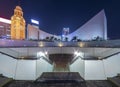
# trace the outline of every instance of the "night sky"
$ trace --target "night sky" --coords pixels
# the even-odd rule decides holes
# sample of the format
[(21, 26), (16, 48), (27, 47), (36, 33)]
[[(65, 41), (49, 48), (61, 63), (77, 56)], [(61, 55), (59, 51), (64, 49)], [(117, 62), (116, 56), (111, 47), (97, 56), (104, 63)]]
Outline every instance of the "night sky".
[(64, 27), (69, 27), (71, 32), (75, 31), (75, 30), (84, 24), (99, 12), (103, 9), (104, 9), (106, 14), (107, 20), (108, 33), (108, 37), (111, 39), (120, 39), (120, 0), (20, 0), (20, 2), (19, 4), (19, 0), (0, 0), (0, 17), (4, 17), (5, 18), (10, 19), (13, 14), (13, 11), (16, 5), (20, 5), (22, 8), (24, 13), (24, 17), (26, 21), (26, 23), (30, 23), (30, 19), (32, 18), (38, 20), (40, 23), (39, 28), (40, 26), (40, 29), (50, 33), (53, 34), (61, 34)]

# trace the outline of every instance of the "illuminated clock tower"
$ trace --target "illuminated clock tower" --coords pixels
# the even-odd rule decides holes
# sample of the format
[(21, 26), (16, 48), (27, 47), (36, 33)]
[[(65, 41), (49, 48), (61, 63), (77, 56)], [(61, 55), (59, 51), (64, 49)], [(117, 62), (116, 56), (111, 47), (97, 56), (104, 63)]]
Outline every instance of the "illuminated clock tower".
[(11, 18), (11, 39), (14, 39), (21, 40), (25, 39), (25, 24), (26, 24), (24, 19), (23, 16), (23, 12), (21, 7), (20, 6), (16, 6), (16, 8), (14, 10), (14, 14)]

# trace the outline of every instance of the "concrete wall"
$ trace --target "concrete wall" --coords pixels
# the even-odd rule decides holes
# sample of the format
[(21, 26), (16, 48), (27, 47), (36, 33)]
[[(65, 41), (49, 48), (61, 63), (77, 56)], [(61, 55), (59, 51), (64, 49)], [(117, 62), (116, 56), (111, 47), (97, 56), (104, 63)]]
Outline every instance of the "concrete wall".
[[(120, 67), (119, 69), (120, 59), (120, 54), (114, 56), (107, 58), (109, 59), (99, 60), (85, 60), (84, 63), (82, 61), (84, 60), (80, 60), (80, 59), (76, 61), (70, 66), (70, 70), (73, 72), (79, 72), (82, 77), (87, 80), (104, 80), (108, 78), (106, 77), (111, 77), (116, 76), (119, 72), (120, 74)], [(84, 71), (84, 75), (83, 73)]]
[[(85, 59), (84, 64), (83, 66), (85, 67), (82, 67), (81, 62), (81, 60), (78, 60), (74, 62), (71, 66), (71, 71), (79, 72), (82, 76), (82, 72), (85, 72), (84, 73), (84, 78), (87, 80), (100, 80), (107, 79), (107, 77), (111, 77), (115, 76), (119, 73), (120, 73), (119, 63), (120, 59), (120, 54), (119, 54), (112, 56), (106, 59), (100, 60), (86, 60)], [(99, 56), (104, 57), (110, 55), (114, 53), (119, 52), (120, 49), (118, 48), (92, 48), (94, 49), (87, 48), (83, 48), (87, 51), (84, 52), (88, 53), (88, 57), (89, 56), (91, 55), (92, 56)], [(85, 68), (81, 70), (85, 70), (81, 72), (80, 69), (80, 67)], [(85, 54), (86, 55), (87, 57), (87, 54)]]
[(15, 72), (17, 60), (11, 58), (7, 56), (0, 54), (0, 73), (4, 75), (5, 76), (9, 77), (10, 78), (14, 78), (15, 76)]
[(84, 71), (85, 67), (84, 60), (81, 60), (81, 58), (78, 58), (74, 63), (70, 65), (70, 72), (79, 72), (79, 73), (84, 79), (85, 69)]
[(2, 54), (0, 54), (0, 74), (3, 74), (4, 76), (18, 80), (34, 80), (39, 77), (42, 73), (43, 72), (51, 72), (53, 67), (48, 62), (43, 59), (37, 60), (17, 60)]
[(36, 69), (36, 61), (34, 60), (17, 60), (17, 64), (16, 68), (15, 79), (20, 80), (35, 80), (36, 78), (35, 79), (36, 75), (35, 77)]
[(43, 59), (41, 57), (41, 59), (36, 61), (36, 78), (37, 78), (44, 72), (52, 72), (53, 66), (47, 62)]
[(101, 80), (106, 79), (104, 70), (103, 63), (101, 60), (96, 61), (94, 60), (87, 60), (89, 61), (85, 61), (85, 77), (83, 77), (87, 80)]
[(120, 67), (119, 69), (120, 59), (120, 54), (110, 57), (107, 59), (95, 61), (91, 60), (93, 61), (85, 61), (85, 79), (88, 80), (100, 80), (107, 79), (107, 77), (111, 77), (116, 76), (119, 72), (120, 74)]
[(110, 57), (109, 58), (104, 60), (104, 65), (105, 69), (106, 77), (111, 77), (116, 76), (119, 72), (120, 74), (120, 66), (119, 68), (120, 64), (120, 54)]

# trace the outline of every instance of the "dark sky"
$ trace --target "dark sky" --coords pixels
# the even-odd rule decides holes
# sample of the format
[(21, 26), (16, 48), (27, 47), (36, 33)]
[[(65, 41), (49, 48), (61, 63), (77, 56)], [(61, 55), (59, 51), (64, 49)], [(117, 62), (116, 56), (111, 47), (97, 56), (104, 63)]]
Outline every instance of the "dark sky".
[[(84, 24), (94, 16), (100, 11), (103, 9), (105, 10), (106, 16), (107, 17), (108, 37), (111, 39), (120, 39), (120, 0), (20, 0), (20, 5), (22, 8), (24, 13), (24, 17), (27, 23), (30, 23), (30, 19), (32, 18), (38, 20), (40, 23), (39, 27), (43, 30), (50, 33), (55, 34), (61, 34), (62, 32), (63, 27), (69, 27), (71, 32), (75, 31), (76, 29)], [(0, 16), (6, 18), (11, 19), (9, 18), (13, 15), (13, 11), (16, 5), (18, 5), (19, 0), (0, 0)]]

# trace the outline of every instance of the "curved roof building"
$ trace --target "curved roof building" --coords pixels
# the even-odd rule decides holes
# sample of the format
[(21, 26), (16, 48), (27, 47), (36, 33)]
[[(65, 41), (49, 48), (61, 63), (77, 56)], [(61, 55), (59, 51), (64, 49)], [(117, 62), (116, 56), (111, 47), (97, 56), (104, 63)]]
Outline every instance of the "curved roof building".
[(75, 36), (77, 36), (78, 39), (85, 40), (89, 40), (94, 39), (94, 38), (99, 36), (100, 37), (103, 39), (107, 39), (107, 23), (105, 13), (103, 9), (102, 11), (101, 11), (96, 15), (92, 18), (86, 23), (75, 31), (75, 32), (72, 33), (67, 36), (70, 40), (71, 39)]

